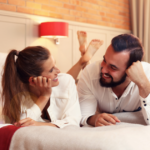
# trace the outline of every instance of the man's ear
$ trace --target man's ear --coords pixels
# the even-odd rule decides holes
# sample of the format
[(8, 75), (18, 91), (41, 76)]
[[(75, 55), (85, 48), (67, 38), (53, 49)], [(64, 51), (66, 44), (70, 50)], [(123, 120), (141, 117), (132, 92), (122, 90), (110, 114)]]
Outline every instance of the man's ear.
[(143, 53), (142, 60), (140, 61), (144, 61), (145, 57), (145, 50), (143, 48)]

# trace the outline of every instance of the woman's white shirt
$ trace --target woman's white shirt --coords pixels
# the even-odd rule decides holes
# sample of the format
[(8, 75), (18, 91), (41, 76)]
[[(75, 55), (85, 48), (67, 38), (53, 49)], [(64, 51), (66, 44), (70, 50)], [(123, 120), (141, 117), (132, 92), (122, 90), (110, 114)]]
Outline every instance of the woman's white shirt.
[[(59, 73), (61, 74), (58, 74), (59, 85), (55, 87), (52, 88), (52, 93), (50, 97), (50, 105), (47, 110), (51, 119), (51, 123), (56, 125), (61, 128), (62, 128), (68, 125), (75, 125), (79, 126), (81, 118), (81, 114), (79, 102), (78, 95), (74, 79), (70, 75), (63, 73)], [(41, 118), (41, 114), (42, 114), (40, 109), (33, 101), (30, 96), (27, 100), (25, 97), (22, 100), (21, 115), (20, 119), (23, 119), (28, 117), (36, 121), (46, 122), (46, 120), (44, 120)]]

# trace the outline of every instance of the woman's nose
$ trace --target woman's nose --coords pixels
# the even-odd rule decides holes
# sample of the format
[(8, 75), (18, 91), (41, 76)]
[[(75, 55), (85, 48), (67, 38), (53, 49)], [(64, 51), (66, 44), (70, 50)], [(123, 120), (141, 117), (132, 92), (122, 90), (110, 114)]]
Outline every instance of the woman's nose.
[(56, 69), (56, 72), (57, 74), (61, 72), (60, 71), (57, 67)]

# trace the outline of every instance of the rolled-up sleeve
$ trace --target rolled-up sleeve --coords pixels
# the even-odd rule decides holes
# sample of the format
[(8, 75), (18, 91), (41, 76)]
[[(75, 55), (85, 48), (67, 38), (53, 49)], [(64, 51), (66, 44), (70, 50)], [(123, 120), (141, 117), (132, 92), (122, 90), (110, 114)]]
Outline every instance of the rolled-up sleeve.
[[(150, 125), (150, 92), (149, 95), (145, 98), (144, 98), (140, 96), (141, 107), (142, 109), (143, 116), (146, 123), (146, 124)], [(150, 64), (145, 62), (142, 62), (143, 67), (145, 74), (147, 77), (147, 78), (149, 81), (150, 83)]]
[(150, 94), (145, 98), (140, 97), (141, 104), (143, 116), (144, 116), (144, 121), (145, 119), (146, 124), (150, 125)]
[(61, 128), (65, 128), (63, 127), (70, 125), (74, 125), (79, 126), (80, 124), (81, 116), (81, 112), (80, 108), (78, 95), (74, 79), (71, 76), (71, 79), (69, 83), (68, 92), (69, 97), (68, 99), (68, 103), (67, 103), (62, 115), (61, 119), (59, 120), (54, 120), (50, 123), (52, 123), (56, 125)]
[(83, 125), (87, 125), (87, 119), (91, 116), (95, 114), (97, 106), (97, 101), (94, 95), (91, 90), (92, 87), (91, 82), (92, 82), (90, 78), (88, 70), (85, 68), (82, 72), (82, 73), (80, 77), (80, 79), (78, 83), (77, 88), (79, 96), (79, 99), (81, 111), (82, 116), (81, 123)]
[(20, 120), (27, 118), (30, 118), (36, 121), (39, 121), (39, 119), (41, 116), (41, 111), (39, 107), (37, 106), (39, 105), (37, 105), (33, 102), (31, 98), (27, 98), (26, 100), (23, 96), (21, 110)]

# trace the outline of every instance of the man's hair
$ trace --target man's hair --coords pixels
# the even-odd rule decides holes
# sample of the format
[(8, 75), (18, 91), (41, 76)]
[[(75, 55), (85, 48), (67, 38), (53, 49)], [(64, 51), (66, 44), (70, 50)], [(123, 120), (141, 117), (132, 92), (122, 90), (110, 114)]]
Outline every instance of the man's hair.
[(143, 47), (139, 39), (131, 34), (123, 34), (119, 35), (113, 38), (111, 42), (113, 48), (115, 52), (129, 51), (130, 52), (130, 56), (127, 66), (127, 68), (131, 66), (133, 62), (135, 62), (139, 60), (140, 61), (142, 60), (143, 54), (144, 52)]

